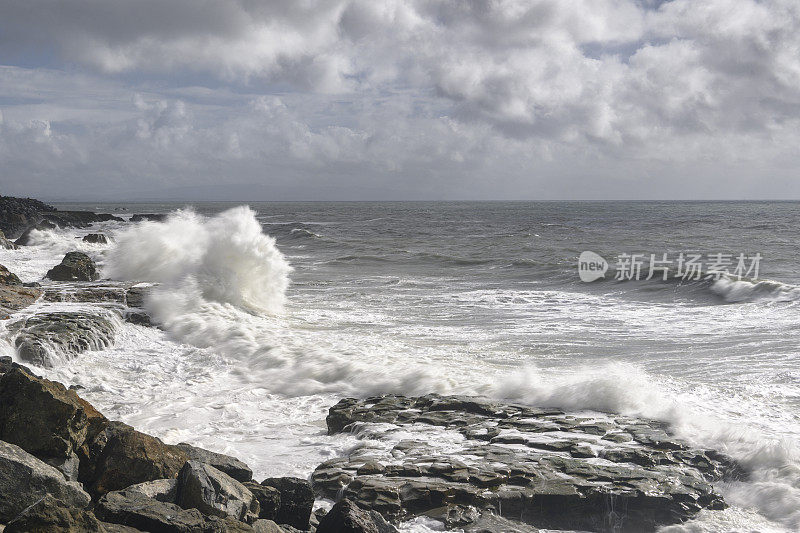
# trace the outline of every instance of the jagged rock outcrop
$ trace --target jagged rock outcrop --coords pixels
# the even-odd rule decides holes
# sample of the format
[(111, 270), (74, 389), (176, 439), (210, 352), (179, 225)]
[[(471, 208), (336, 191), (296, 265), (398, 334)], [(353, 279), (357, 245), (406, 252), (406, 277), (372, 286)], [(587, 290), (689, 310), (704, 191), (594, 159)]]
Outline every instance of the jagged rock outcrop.
[(73, 251), (66, 254), (59, 265), (57, 265), (48, 271), (45, 277), (54, 281), (93, 281), (99, 278), (99, 274), (96, 266), (93, 260), (87, 255), (81, 252)]
[(92, 438), (99, 433), (108, 421), (87, 402), (78, 397), (75, 391), (69, 390), (62, 385), (33, 375), (28, 369), (15, 365), (0, 377), (0, 440), (14, 444), (60, 470), (67, 479), (76, 479), (78, 472), (78, 457), (87, 439)]
[(78, 483), (67, 481), (59, 471), (41, 461), (18, 446), (0, 440), (0, 523), (7, 523), (31, 505), (49, 494), (71, 506), (84, 509), (90, 502), (89, 495), (83, 491)]
[(226, 474), (207, 464), (193, 460), (188, 460), (183, 466), (178, 476), (176, 503), (184, 509), (197, 509), (207, 515), (214, 515), (222, 517), (229, 516), (239, 520), (252, 523), (258, 518), (259, 510), (259, 502), (246, 487)]
[(397, 529), (385, 521), (380, 514), (374, 511), (368, 511), (361, 509), (354, 503), (347, 498), (336, 503), (320, 521), (316, 529), (316, 533), (396, 533)]
[(5, 249), (18, 249), (18, 245), (6, 238), (5, 234), (0, 230), (0, 248)]
[(154, 480), (175, 478), (188, 458), (184, 452), (178, 448), (163, 443), (160, 439), (137, 431), (130, 426), (114, 421), (107, 424), (103, 430), (87, 445), (81, 458), (80, 479), (94, 496), (123, 489), (132, 485)]
[(198, 461), (205, 464), (209, 465), (226, 474), (235, 480), (241, 482), (247, 482), (252, 480), (252, 470), (243, 462), (233, 457), (201, 448), (193, 446), (187, 443), (179, 443), (176, 446), (185, 452), (189, 459)]
[(109, 242), (108, 238), (105, 234), (101, 233), (92, 233), (84, 236), (81, 241), (94, 244), (106, 244)]
[(52, 367), (60, 360), (69, 359), (87, 350), (98, 350), (105, 349), (113, 345), (118, 326), (118, 318), (110, 311), (102, 312), (64, 311), (58, 312), (38, 313), (21, 319), (8, 326), (10, 330), (17, 333), (14, 342), (20, 358), (24, 361), (43, 367)]
[(277, 516), (281, 503), (280, 492), (273, 487), (266, 486), (253, 482), (244, 482), (243, 485), (252, 493), (259, 503), (259, 512), (258, 517), (262, 519), (274, 520)]
[(288, 477), (268, 478), (261, 482), (262, 486), (272, 487), (278, 490), (280, 494), (280, 506), (276, 514), (274, 521), (279, 524), (285, 524), (300, 530), (308, 529), (314, 501), (314, 494), (310, 482), (304, 479)]
[(46, 231), (56, 229), (56, 225), (49, 221), (45, 220), (41, 220), (36, 223), (26, 228), (16, 240), (14, 245), (21, 246), (28, 246), (32, 244), (34, 239), (34, 231)]
[(6, 526), (4, 533), (107, 533), (107, 531), (93, 513), (81, 508), (70, 506), (48, 494), (20, 513)]
[[(415, 398), (388, 396), (362, 400), (344, 399), (331, 409), (327, 420), (330, 433), (353, 431), (365, 444), (344, 458), (330, 460), (318, 467), (311, 478), (318, 495), (333, 498), (341, 495), (396, 521), (422, 513), (442, 520), (451, 527), (464, 526), (477, 521), (484, 511), (541, 528), (599, 531), (652, 531), (661, 526), (687, 520), (703, 509), (722, 509), (727, 506), (710, 482), (744, 473), (736, 463), (714, 452), (694, 449), (668, 434), (665, 425), (654, 421), (596, 413), (569, 414), (559, 410), (500, 404), (475, 398), (430, 396)], [(610, 503), (617, 511), (609, 513)]]
[(34, 302), (41, 296), (42, 292), (37, 288), (29, 287), (25, 287), (19, 278), (4, 266), (0, 264), (0, 320), (4, 320), (9, 318), (11, 314), (28, 306)]
[(40, 201), (29, 198), (19, 198), (7, 196), (0, 196), (0, 230), (10, 237), (16, 236), (20, 232), (40, 219), (42, 213), (47, 212), (55, 212), (55, 208)]

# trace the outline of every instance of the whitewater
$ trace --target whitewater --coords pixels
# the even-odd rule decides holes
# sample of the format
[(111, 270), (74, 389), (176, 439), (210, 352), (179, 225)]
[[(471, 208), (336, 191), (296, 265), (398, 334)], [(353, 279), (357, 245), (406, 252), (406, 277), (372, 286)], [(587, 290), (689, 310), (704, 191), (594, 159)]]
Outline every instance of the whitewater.
[[(536, 405), (640, 415), (670, 422), (673, 431), (690, 442), (730, 454), (750, 470), (752, 479), (719, 487), (731, 509), (704, 513), (697, 520), (664, 531), (794, 531), (800, 529), (800, 385), (797, 303), (800, 299), (794, 244), (794, 211), (781, 204), (642, 204), (259, 204), (250, 207), (213, 204), (67, 206), (106, 212), (117, 209), (170, 213), (165, 222), (106, 223), (84, 230), (34, 231), (31, 247), (0, 251), (0, 262), (26, 281), (38, 281), (68, 250), (81, 250), (95, 258), (106, 279), (151, 286), (144, 305), (159, 329), (121, 323), (114, 347), (90, 352), (41, 372), (53, 379), (85, 387), (81, 394), (106, 414), (173, 443), (185, 441), (242, 458), (257, 475), (308, 475), (317, 464), (358, 444), (354, 437), (326, 435), (324, 419), (328, 408), (343, 397), (395, 393), (414, 395), (432, 392), (482, 395)], [(584, 248), (600, 252), (761, 251), (770, 279), (755, 282), (728, 278), (690, 283), (649, 281), (580, 283), (574, 260)], [(110, 244), (83, 243), (79, 237), (101, 230), (113, 238)], [(407, 529), (425, 531), (431, 524), (413, 523)], [(52, 308), (85, 304), (39, 303)], [(13, 353), (13, 347), (3, 344), (0, 353)]]

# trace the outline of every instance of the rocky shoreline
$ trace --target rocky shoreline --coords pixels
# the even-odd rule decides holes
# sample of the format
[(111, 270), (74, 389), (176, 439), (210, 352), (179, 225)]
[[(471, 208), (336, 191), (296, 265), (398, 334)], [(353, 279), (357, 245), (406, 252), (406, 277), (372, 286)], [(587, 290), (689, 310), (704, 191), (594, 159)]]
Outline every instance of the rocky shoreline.
[[(21, 365), (6, 357), (0, 358), (0, 530), (7, 532), (298, 532), (393, 532), (402, 523), (421, 516), (440, 521), (445, 528), (472, 532), (560, 530), (640, 532), (687, 521), (702, 511), (726, 508), (717, 484), (748, 477), (744, 468), (717, 451), (696, 449), (670, 435), (668, 426), (656, 421), (605, 413), (567, 412), (559, 409), (508, 404), (473, 397), (437, 396), (408, 397), (389, 395), (363, 399), (346, 398), (330, 408), (327, 420), (328, 434), (354, 436), (360, 443), (345, 456), (325, 461), (306, 479), (288, 477), (253, 480), (253, 471), (239, 459), (182, 443), (173, 446), (121, 422), (109, 420), (67, 386), (42, 378), (24, 364), (45, 368), (88, 351), (112, 346), (123, 321), (152, 326), (141, 304), (146, 287), (100, 280), (91, 257), (73, 251), (47, 273), (48, 283), (26, 284), (0, 265), (0, 321)], [(74, 224), (83, 227), (114, 216), (60, 212), (40, 202), (0, 197), (0, 228), (22, 237), (31, 228)], [(34, 302), (67, 302), (92, 305), (55, 311)], [(157, 215), (141, 215), (137, 221), (158, 220)], [(94, 243), (107, 239), (103, 234), (93, 234)]]

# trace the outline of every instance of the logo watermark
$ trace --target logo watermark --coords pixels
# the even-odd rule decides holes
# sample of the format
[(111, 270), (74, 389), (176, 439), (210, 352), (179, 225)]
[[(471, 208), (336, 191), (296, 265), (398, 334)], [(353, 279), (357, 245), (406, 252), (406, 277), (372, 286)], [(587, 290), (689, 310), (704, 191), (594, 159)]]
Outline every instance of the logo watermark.
[[(614, 279), (619, 281), (660, 279), (665, 281), (671, 277), (685, 280), (720, 279), (723, 275), (739, 279), (748, 278), (754, 280), (758, 279), (761, 257), (760, 252), (752, 255), (725, 253), (689, 253), (669, 254), (621, 253), (616, 256)], [(604, 277), (610, 265), (603, 257), (593, 251), (585, 251), (580, 254), (578, 261), (578, 271), (580, 279), (585, 282), (591, 282)]]

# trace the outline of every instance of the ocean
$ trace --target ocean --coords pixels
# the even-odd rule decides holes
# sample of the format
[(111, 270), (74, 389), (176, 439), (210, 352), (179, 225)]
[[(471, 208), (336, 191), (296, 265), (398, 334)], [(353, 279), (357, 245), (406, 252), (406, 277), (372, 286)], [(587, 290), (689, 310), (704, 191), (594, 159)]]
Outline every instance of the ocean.
[[(361, 202), (349, 203), (241, 203), (55, 204), (60, 209), (84, 209), (127, 217), (134, 213), (172, 213), (165, 223), (104, 223), (88, 229), (35, 232), (33, 246), (0, 252), (0, 262), (26, 281), (37, 281), (71, 249), (89, 252), (112, 280), (158, 283), (146, 308), (163, 329), (124, 324), (113, 348), (85, 353), (42, 372), (56, 380), (85, 387), (80, 393), (106, 414), (173, 443), (184, 441), (242, 458), (260, 478), (269, 475), (309, 475), (316, 465), (359, 444), (354, 437), (325, 435), (326, 410), (342, 397), (386, 393), (423, 394), (431, 392), (481, 395), (535, 405), (625, 413), (668, 421), (676, 434), (695, 444), (727, 452), (751, 470), (751, 479), (719, 487), (731, 509), (702, 513), (696, 520), (664, 531), (800, 531), (800, 254), (797, 249), (800, 202)], [(678, 258), (700, 257), (706, 275), (714, 257), (731, 272), (697, 280), (675, 277)], [(583, 251), (593, 251), (610, 264), (605, 277), (586, 284), (578, 275), (578, 258)], [(630, 255), (642, 260), (640, 279), (615, 280), (615, 263)], [(646, 280), (651, 257), (673, 261), (668, 280), (658, 272)], [(74, 237), (101, 230), (114, 238), (112, 245), (88, 244)], [(755, 271), (734, 275), (739, 256)], [(413, 523), (405, 529), (427, 531), (431, 524)]]

